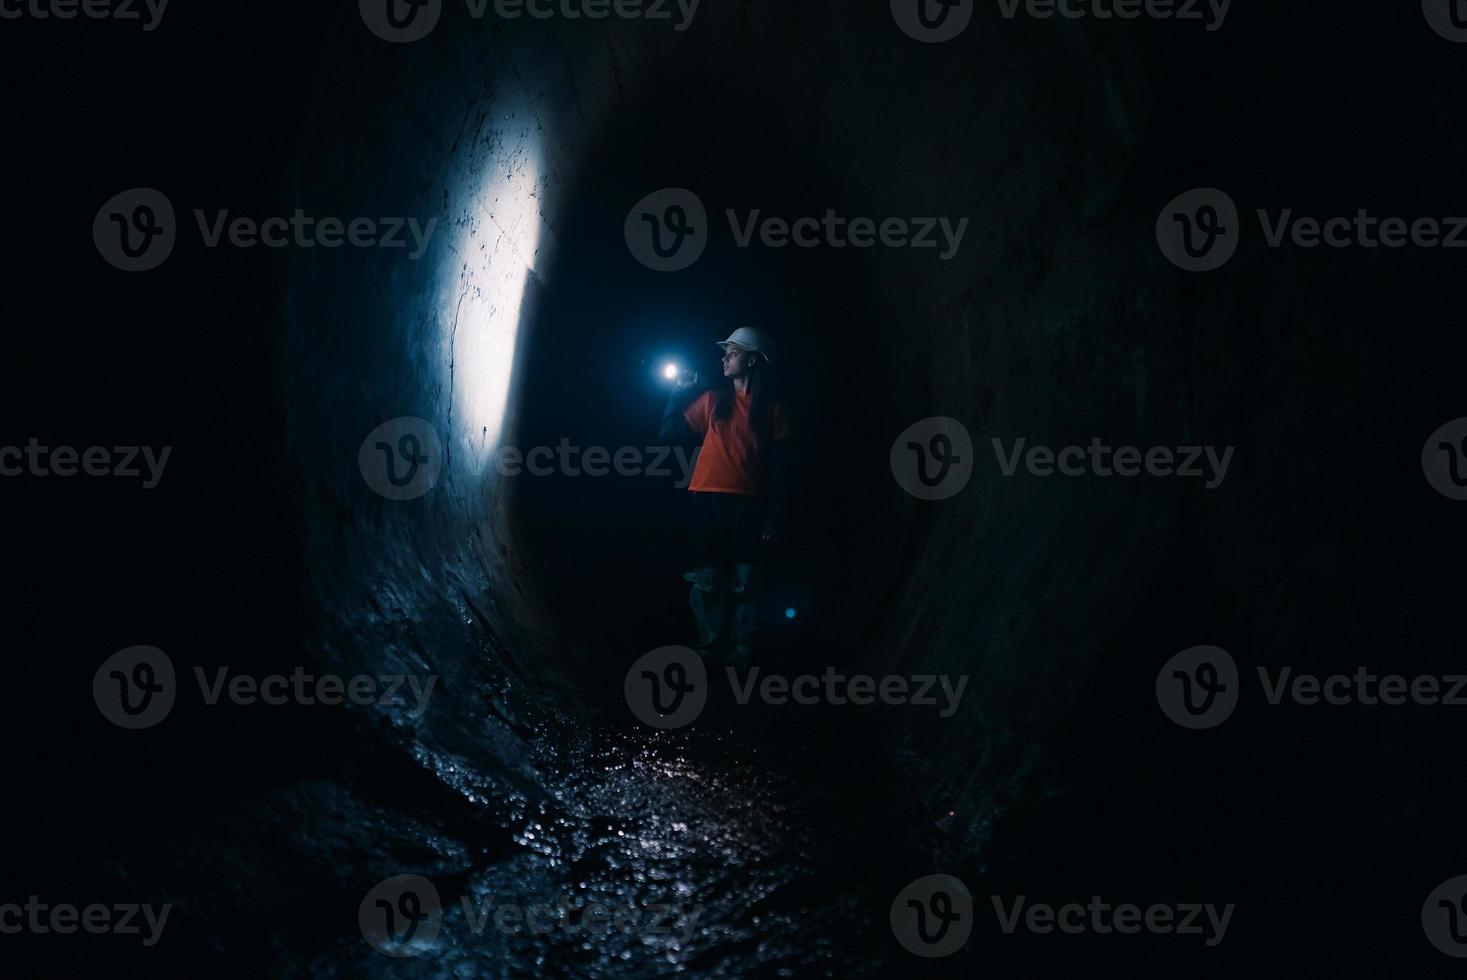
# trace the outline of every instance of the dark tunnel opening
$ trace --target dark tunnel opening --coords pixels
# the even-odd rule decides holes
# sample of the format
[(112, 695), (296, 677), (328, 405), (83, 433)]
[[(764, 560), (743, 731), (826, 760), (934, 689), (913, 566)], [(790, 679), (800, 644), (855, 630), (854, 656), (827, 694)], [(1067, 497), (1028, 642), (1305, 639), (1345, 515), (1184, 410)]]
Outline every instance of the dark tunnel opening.
[[(714, 340), (742, 325), (759, 325), (778, 338), (779, 395), (795, 421), (800, 459), (791, 490), (790, 531), (766, 586), (761, 619), (786, 656), (816, 644), (840, 665), (861, 656), (854, 639), (864, 633), (862, 597), (882, 593), (901, 572), (889, 562), (873, 567), (870, 541), (897, 520), (896, 499), (883, 488), (886, 394), (874, 381), (900, 340), (883, 332), (871, 298), (860, 288), (872, 259), (859, 253), (741, 246), (724, 215), (794, 214), (802, 201), (816, 200), (824, 177), (796, 152), (771, 159), (738, 93), (669, 99), (670, 79), (653, 79), (645, 112), (631, 105), (585, 153), (587, 175), (567, 196), (567, 220), (557, 226), (545, 293), (524, 330), (517, 356), (522, 382), (513, 411), (519, 446), (637, 449), (632, 466), (661, 473), (632, 479), (596, 478), (558, 464), (546, 478), (523, 477), (507, 487), (517, 544), (548, 619), (577, 625), (591, 658), (622, 670), (620, 654), (646, 646), (649, 636), (684, 636), (688, 611), (681, 575), (690, 566), (688, 486), (694, 455), (660, 443), (655, 427), (671, 386), (658, 370), (671, 361), (696, 370), (709, 382), (721, 376)], [(711, 230), (707, 249), (692, 267), (674, 275), (643, 267), (625, 247), (625, 213), (652, 185), (698, 187)]]
[[(241, 214), (410, 215), (434, 229), (403, 249), (227, 250), (186, 237), (158, 274), (116, 273), (86, 240), (16, 260), (17, 289), (66, 267), (106, 274), (84, 299), (69, 280), (46, 293), (110, 329), (17, 331), (44, 438), (176, 444), (174, 468), (156, 492), (107, 498), (87, 486), (33, 483), (10, 511), (20, 572), (18, 647), (51, 650), (9, 712), (18, 828), (0, 870), (27, 891), (174, 901), (171, 941), (135, 960), (96, 937), (24, 947), (40, 974), (83, 974), (104, 958), (129, 975), (510, 976), (1068, 975), (1103, 964), (1159, 974), (1435, 975), (1444, 961), (1419, 936), (1420, 897), (1458, 865), (1452, 714), (1277, 707), (1254, 689), (1258, 670), (1452, 672), (1463, 516), (1421, 480), (1421, 440), (1460, 410), (1459, 264), (1452, 253), (1273, 248), (1253, 225), (1257, 211), (1462, 213), (1458, 62), (1410, 9), (1400, 20), (1334, 23), (1337, 45), (1321, 44), (1314, 11), (1239, 11), (1215, 35), (1180, 24), (1012, 19), (978, 4), (972, 30), (944, 45), (917, 44), (896, 27), (888, 3), (708, 4), (687, 32), (638, 22), (471, 18), (455, 3), (421, 42), (385, 44), (349, 5), (307, 13), (280, 48), (269, 23), (194, 11), (190, 34), (161, 34), (141, 76), (158, 88), (219, 74), (217, 53), (279, 52), (279, 71), (217, 78), (208, 114), (174, 93), (135, 117), (89, 105), (44, 161), (62, 227), (82, 229), (120, 186), (166, 186), (181, 217), (219, 203)], [(771, 331), (798, 452), (789, 529), (770, 556), (761, 671), (963, 678), (951, 711), (737, 703), (737, 685), (717, 684), (695, 725), (658, 730), (629, 710), (624, 678), (649, 650), (690, 643), (688, 498), (671, 453), (666, 476), (501, 473), (504, 448), (658, 448), (668, 360), (716, 376), (719, 340), (743, 324)], [(1084, 901), (1098, 891), (1110, 900), (1238, 903), (1237, 921), (1218, 949), (1172, 936), (1058, 937), (997, 927), (990, 898)], [(1235, 447), (1225, 483), (1005, 475), (1001, 455), (1018, 442), (1081, 447), (1095, 437), (1121, 445)], [(431, 701), (349, 707), (212, 705), (191, 687), (217, 670), (433, 678)], [(836, 215), (966, 221), (956, 250), (739, 244), (744, 221)], [(88, 697), (102, 656), (138, 642), (168, 650), (187, 696), (155, 730), (116, 731)], [(1226, 186), (1250, 235), (1224, 270), (1184, 273), (1157, 246), (1157, 216), (1179, 192)], [(475, 923), (484, 901), (668, 904), (681, 912), (669, 935), (504, 932)], [(1158, 670), (1201, 643), (1230, 649), (1249, 696), (1219, 729), (1183, 732), (1158, 707)], [(935, 873), (965, 881), (981, 926), (950, 958), (912, 956), (891, 922), (902, 889)], [(707, 247), (688, 268), (656, 272), (626, 240), (639, 203), (672, 187), (692, 191), (706, 212)], [(442, 904), (441, 935), (408, 958), (382, 954), (360, 919), (380, 885), (403, 874), (428, 879)], [(909, 426), (952, 418), (971, 435), (972, 475), (952, 499), (922, 500), (893, 468)], [(435, 480), (423, 495), (396, 500), (367, 464), (406, 432), (430, 445)], [(1369, 49), (1391, 37), (1378, 63), (1342, 71), (1337, 51)], [(88, 35), (70, 53), (120, 70)], [(57, 79), (64, 102), (85, 104), (83, 79)]]

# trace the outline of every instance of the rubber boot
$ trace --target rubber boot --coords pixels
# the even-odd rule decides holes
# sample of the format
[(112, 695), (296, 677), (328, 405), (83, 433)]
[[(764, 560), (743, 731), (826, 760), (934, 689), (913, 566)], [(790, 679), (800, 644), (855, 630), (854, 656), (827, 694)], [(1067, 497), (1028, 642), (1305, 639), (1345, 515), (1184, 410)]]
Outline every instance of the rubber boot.
[(726, 645), (726, 625), (728, 610), (726, 598), (726, 576), (721, 570), (710, 567), (701, 567), (685, 573), (684, 579), (691, 584), (689, 604), (694, 616), (698, 634), (697, 646), (700, 652), (718, 650)]
[(755, 566), (747, 563), (735, 564), (731, 589), (733, 604), (733, 635), (734, 643), (733, 658), (735, 662), (747, 663), (751, 659), (757, 638), (758, 624), (758, 578)]

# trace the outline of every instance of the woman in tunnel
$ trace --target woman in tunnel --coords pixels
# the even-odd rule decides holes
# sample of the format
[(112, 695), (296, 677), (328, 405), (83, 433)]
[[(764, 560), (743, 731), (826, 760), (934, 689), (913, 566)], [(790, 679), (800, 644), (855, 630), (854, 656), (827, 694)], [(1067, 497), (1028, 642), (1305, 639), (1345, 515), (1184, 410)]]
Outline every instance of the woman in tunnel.
[(691, 584), (690, 603), (698, 628), (698, 651), (707, 657), (727, 649), (730, 617), (732, 621), (733, 660), (746, 661), (751, 657), (758, 630), (758, 606), (762, 547), (776, 538), (781, 522), (787, 478), (789, 424), (772, 386), (772, 345), (763, 331), (742, 326), (721, 342), (723, 385), (699, 390), (696, 372), (683, 372), (667, 405), (660, 428), (660, 438), (673, 444), (703, 444), (690, 481), (695, 568), (683, 577)]

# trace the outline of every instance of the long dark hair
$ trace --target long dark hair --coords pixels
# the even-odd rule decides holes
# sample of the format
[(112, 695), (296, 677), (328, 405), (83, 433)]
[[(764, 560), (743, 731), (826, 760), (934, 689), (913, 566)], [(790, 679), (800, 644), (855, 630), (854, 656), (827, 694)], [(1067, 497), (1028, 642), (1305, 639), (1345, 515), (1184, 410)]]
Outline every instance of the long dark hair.
[[(763, 356), (756, 353), (749, 371), (748, 388), (750, 399), (750, 422), (757, 439), (762, 444), (766, 443), (773, 426), (773, 411), (776, 398), (774, 379), (769, 373), (768, 363)], [(712, 424), (726, 421), (732, 416), (735, 399), (733, 379), (725, 379), (725, 383), (717, 389), (712, 412)]]

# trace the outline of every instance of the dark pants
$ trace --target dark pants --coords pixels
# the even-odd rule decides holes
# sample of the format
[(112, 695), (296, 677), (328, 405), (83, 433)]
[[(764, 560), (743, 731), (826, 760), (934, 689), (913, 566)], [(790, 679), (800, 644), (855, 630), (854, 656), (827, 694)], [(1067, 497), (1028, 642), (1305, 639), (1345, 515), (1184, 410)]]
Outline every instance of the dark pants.
[(758, 628), (758, 564), (760, 541), (766, 514), (765, 498), (718, 493), (696, 492), (692, 493), (692, 531), (697, 567), (683, 577), (692, 584), (690, 604), (698, 626), (700, 648), (717, 648), (727, 645), (730, 610), (732, 614), (732, 639), (738, 653), (748, 655)]

